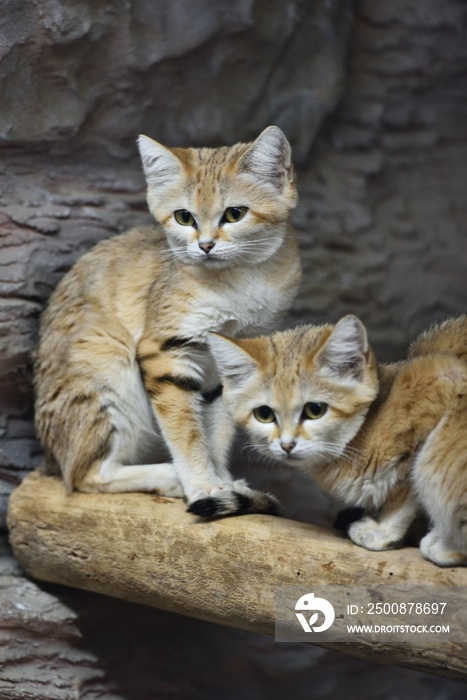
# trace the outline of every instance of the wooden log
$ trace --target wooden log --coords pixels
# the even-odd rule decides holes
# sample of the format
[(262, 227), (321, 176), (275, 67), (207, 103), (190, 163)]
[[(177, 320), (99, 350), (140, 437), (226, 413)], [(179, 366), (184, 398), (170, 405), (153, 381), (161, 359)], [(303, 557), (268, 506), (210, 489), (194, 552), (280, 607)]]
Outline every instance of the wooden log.
[[(419, 584), (431, 583), (459, 587), (459, 609), (465, 606), (461, 588), (467, 585), (467, 569), (440, 569), (422, 559), (416, 548), (385, 552), (369, 552), (353, 545), (348, 539), (328, 529), (271, 516), (253, 515), (207, 522), (197, 520), (186, 512), (182, 501), (145, 494), (66, 494), (60, 479), (32, 472), (11, 495), (8, 518), (11, 543), (15, 554), (29, 575), (42, 580), (76, 587), (225, 625), (273, 635), (275, 618), (274, 596), (277, 585), (319, 585)], [(466, 645), (452, 642), (420, 644), (359, 642), (350, 644), (324, 644), (354, 655), (456, 678), (467, 679)]]

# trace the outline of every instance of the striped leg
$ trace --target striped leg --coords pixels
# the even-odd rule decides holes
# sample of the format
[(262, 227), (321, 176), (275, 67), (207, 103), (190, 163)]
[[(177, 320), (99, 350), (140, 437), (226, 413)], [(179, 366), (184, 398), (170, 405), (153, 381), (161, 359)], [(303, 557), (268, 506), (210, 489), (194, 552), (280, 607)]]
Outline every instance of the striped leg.
[(232, 479), (226, 470), (222, 469), (222, 474), (218, 475), (215, 463), (203, 418), (205, 403), (203, 396), (203, 367), (199, 365), (199, 359), (204, 357), (198, 344), (182, 339), (173, 338), (161, 343), (145, 340), (138, 349), (138, 357), (146, 391), (149, 397), (156, 419), (173, 459), (174, 468), (189, 503), (219, 491), (232, 490)]
[(138, 357), (146, 390), (163, 436), (172, 456), (175, 471), (180, 482), (192, 513), (209, 517), (252, 512), (278, 513), (278, 502), (271, 496), (254, 491), (241, 480), (234, 483), (227, 466), (228, 453), (233, 435), (232, 423), (215, 393), (204, 390), (204, 379), (209, 373), (206, 363), (213, 365), (208, 353), (200, 351), (199, 344), (174, 338), (160, 344), (146, 340), (138, 347)]

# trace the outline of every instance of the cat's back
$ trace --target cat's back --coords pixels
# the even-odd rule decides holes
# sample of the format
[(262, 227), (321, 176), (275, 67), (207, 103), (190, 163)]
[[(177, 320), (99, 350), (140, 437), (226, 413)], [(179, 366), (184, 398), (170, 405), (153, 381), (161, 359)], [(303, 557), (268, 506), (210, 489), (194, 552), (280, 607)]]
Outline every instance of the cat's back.
[(53, 374), (65, 372), (71, 352), (82, 354), (84, 358), (91, 355), (91, 341), (104, 333), (110, 338), (115, 338), (115, 343), (130, 348), (136, 343), (144, 325), (148, 295), (152, 283), (168, 265), (164, 233), (156, 227), (140, 227), (100, 242), (78, 260), (62, 279), (53, 293), (41, 318), (39, 347), (35, 359), (36, 385), (41, 383), (42, 379), (53, 368)]
[(114, 315), (118, 318), (131, 314), (146, 298), (151, 284), (160, 274), (167, 262), (166, 244), (163, 232), (156, 227), (140, 227), (100, 242), (78, 260), (57, 285), (42, 316), (41, 323), (41, 335), (50, 327), (58, 328), (63, 324), (62, 330), (68, 334), (78, 327), (82, 321), (102, 316), (108, 318)]
[(113, 298), (121, 286), (127, 287), (133, 284), (138, 287), (150, 283), (159, 272), (166, 259), (165, 254), (167, 247), (163, 230), (155, 226), (135, 228), (100, 242), (83, 255), (66, 274), (58, 285), (49, 302), (49, 307), (58, 301), (62, 301), (66, 291), (73, 290), (75, 295), (79, 294), (99, 297), (101, 300), (106, 297)]

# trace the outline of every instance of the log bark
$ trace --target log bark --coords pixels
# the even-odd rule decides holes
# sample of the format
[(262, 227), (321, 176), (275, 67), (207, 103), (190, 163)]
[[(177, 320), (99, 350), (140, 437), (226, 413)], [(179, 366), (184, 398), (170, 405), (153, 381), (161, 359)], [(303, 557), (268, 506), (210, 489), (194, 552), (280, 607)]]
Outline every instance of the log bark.
[[(467, 583), (467, 571), (460, 569), (441, 570), (422, 559), (418, 551), (410, 548), (389, 552), (369, 552), (353, 545), (349, 540), (328, 529), (289, 520), (257, 515), (206, 522), (197, 521), (187, 513), (182, 501), (145, 494), (66, 494), (60, 479), (32, 472), (11, 495), (8, 520), (13, 551), (28, 574), (41, 580), (63, 584), (245, 630), (274, 634), (274, 594), (277, 586), (313, 582), (322, 585), (367, 585), (386, 582), (417, 584), (434, 583), (459, 587), (459, 606), (463, 605), (461, 590)], [(360, 642), (336, 647), (353, 655), (466, 680), (466, 645), (448, 642), (417, 645)]]

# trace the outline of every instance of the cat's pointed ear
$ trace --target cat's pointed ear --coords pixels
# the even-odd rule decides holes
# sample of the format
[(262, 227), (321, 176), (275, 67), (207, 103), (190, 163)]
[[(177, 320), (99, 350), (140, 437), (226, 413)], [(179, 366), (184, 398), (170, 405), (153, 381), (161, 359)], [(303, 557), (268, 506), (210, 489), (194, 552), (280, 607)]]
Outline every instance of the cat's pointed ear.
[(247, 341), (239, 341), (231, 339), (216, 333), (209, 333), (207, 337), (208, 344), (212, 355), (216, 363), (223, 384), (233, 388), (240, 386), (258, 370), (258, 365), (250, 353), (245, 349), (240, 344)]
[(138, 137), (138, 146), (147, 183), (153, 187), (163, 187), (173, 182), (182, 172), (182, 166), (180, 160), (167, 148), (143, 134)]
[(370, 358), (369, 347), (366, 330), (362, 322), (355, 315), (346, 315), (336, 325), (324, 345), (319, 352), (316, 358), (316, 363), (328, 373), (343, 378), (347, 378), (359, 381), (363, 379), (363, 371)]
[(250, 146), (240, 159), (238, 165), (238, 171), (253, 175), (257, 179), (270, 182), (279, 189), (283, 188), (285, 181), (294, 182), (293, 170), (290, 144), (281, 129), (275, 125), (266, 128)]

